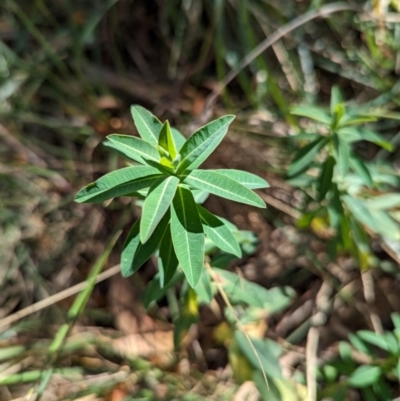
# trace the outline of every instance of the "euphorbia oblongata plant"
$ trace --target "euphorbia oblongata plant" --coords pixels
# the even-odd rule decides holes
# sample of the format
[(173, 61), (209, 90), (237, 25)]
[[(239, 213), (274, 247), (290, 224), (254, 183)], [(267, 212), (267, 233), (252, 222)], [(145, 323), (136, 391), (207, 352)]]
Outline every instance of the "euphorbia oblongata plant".
[(113, 134), (108, 136), (105, 145), (112, 148), (131, 162), (128, 166), (109, 173), (80, 190), (74, 199), (81, 203), (98, 203), (120, 196), (136, 196), (144, 198), (141, 218), (134, 223), (126, 240), (121, 258), (121, 270), (124, 277), (135, 273), (158, 249), (158, 266), (163, 286), (169, 282), (178, 268), (182, 269), (190, 286), (195, 287), (199, 281), (204, 264), (205, 248), (205, 236), (223, 251), (241, 257), (241, 248), (231, 230), (230, 223), (206, 210), (197, 200), (201, 191), (265, 209), (265, 203), (252, 189), (268, 187), (268, 182), (255, 175), (244, 171), (229, 169), (207, 170), (198, 168), (222, 141), (234, 116), (228, 115), (211, 122), (199, 129), (187, 139), (166, 121), (162, 123), (150, 112), (139, 106), (132, 106), (131, 111), (138, 132), (141, 138), (129, 135)]

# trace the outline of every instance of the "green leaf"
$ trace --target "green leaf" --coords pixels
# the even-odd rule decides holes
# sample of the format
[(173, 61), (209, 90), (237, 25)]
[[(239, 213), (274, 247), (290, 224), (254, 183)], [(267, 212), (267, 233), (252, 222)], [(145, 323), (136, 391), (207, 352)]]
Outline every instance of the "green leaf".
[(340, 104), (344, 103), (344, 101), (339, 87), (335, 85), (334, 87), (333, 85), (331, 92), (330, 105), (330, 109), (332, 116), (336, 111), (336, 107)]
[(359, 127), (346, 127), (338, 129), (339, 136), (343, 137), (346, 141), (350, 143), (360, 141), (367, 141), (376, 144), (385, 149), (389, 151), (393, 151), (394, 147), (391, 143), (387, 141), (380, 135), (372, 131)]
[(347, 382), (350, 386), (357, 388), (362, 388), (370, 386), (378, 381), (382, 374), (382, 370), (379, 366), (374, 366), (362, 365), (357, 368), (352, 374), (349, 378)]
[(368, 343), (376, 346), (386, 351), (388, 351), (388, 345), (384, 334), (378, 334), (374, 332), (367, 330), (361, 330), (356, 333), (356, 335), (364, 341)]
[(179, 181), (177, 177), (174, 176), (164, 177), (159, 178), (151, 187), (144, 202), (140, 227), (140, 238), (142, 243), (146, 242), (152, 234), (154, 230), (168, 209), (174, 197)]
[(180, 150), (181, 158), (178, 170), (178, 173), (182, 174), (184, 172), (188, 169), (195, 169), (212, 153), (222, 140), (226, 133), (229, 125), (236, 116), (228, 115), (211, 122), (197, 130), (185, 143)]
[(329, 156), (322, 166), (321, 174), (319, 178), (318, 185), (318, 194), (317, 201), (320, 202), (324, 199), (329, 190), (331, 189), (332, 185), (333, 170), (335, 165), (335, 161), (333, 157)]
[(200, 280), (194, 289), (197, 295), (198, 300), (199, 304), (201, 303), (210, 304), (213, 299), (214, 299), (215, 291), (213, 291), (210, 275), (206, 269), (203, 269)]
[(367, 204), (369, 208), (378, 209), (389, 209), (396, 208), (400, 207), (400, 193), (390, 193), (382, 195), (371, 198), (368, 199)]
[(197, 207), (192, 194), (188, 189), (178, 186), (172, 205), (171, 229), (172, 239), (176, 255), (188, 281), (192, 288), (196, 286), (200, 278), (203, 267), (204, 259), (204, 235), (200, 217), (197, 211)]
[(358, 125), (371, 122), (377, 121), (377, 118), (372, 116), (364, 115), (345, 115), (340, 121), (339, 127), (344, 127), (354, 125)]
[(229, 228), (225, 225), (223, 221), (218, 218), (200, 205), (197, 205), (198, 211), (200, 216), (203, 223), (203, 228), (204, 232), (211, 240), (215, 245), (225, 252), (233, 254), (240, 258), (242, 254), (240, 247), (237, 241)]
[(374, 187), (374, 183), (370, 173), (367, 167), (363, 161), (357, 156), (352, 152), (350, 154), (350, 165), (352, 169), (362, 180), (365, 186), (372, 188)]
[(148, 187), (152, 185), (155, 180), (160, 176), (160, 172), (156, 169), (148, 166), (134, 166), (120, 169), (105, 175), (94, 182), (81, 189), (75, 196), (75, 201), (80, 203), (95, 202), (101, 202), (119, 196), (123, 196)]
[(243, 203), (262, 208), (266, 207), (265, 202), (256, 194), (236, 181), (222, 174), (220, 174), (214, 171), (198, 169), (192, 172), (183, 180), (188, 184), (194, 187), (228, 199)]
[(289, 167), (287, 175), (291, 177), (298, 174), (304, 170), (304, 169), (308, 168), (311, 163), (320, 150), (329, 142), (329, 138), (321, 136), (317, 139), (299, 150), (296, 155), (296, 156)]
[(175, 159), (178, 154), (176, 147), (171, 130), (168, 120), (163, 124), (160, 134), (159, 139), (158, 146), (162, 147), (165, 151), (167, 151), (171, 159), (171, 160)]
[(168, 226), (162, 239), (159, 250), (158, 260), (158, 264), (160, 283), (160, 287), (162, 288), (170, 282), (174, 275), (178, 267), (179, 263), (175, 253), (172, 241), (171, 232), (170, 226)]
[(233, 169), (219, 169), (217, 170), (207, 170), (209, 171), (213, 171), (226, 176), (238, 182), (247, 188), (250, 189), (268, 188), (270, 186), (269, 183), (260, 177), (254, 174), (244, 171)]
[(349, 167), (350, 151), (350, 146), (348, 142), (335, 133), (332, 137), (333, 141), (334, 152), (334, 156), (335, 156), (340, 177), (344, 177), (347, 175)]
[(131, 108), (131, 112), (134, 122), (139, 134), (143, 140), (154, 146), (158, 146), (158, 140), (162, 124), (154, 115), (147, 110), (142, 107), (134, 104)]
[(133, 226), (125, 242), (121, 257), (121, 272), (124, 277), (130, 276), (138, 270), (150, 257), (156, 250), (163, 237), (170, 218), (169, 212), (167, 213), (154, 231), (152, 235), (146, 243), (142, 244), (140, 240), (140, 219)]
[(179, 152), (182, 147), (186, 141), (186, 139), (177, 129), (173, 128), (171, 128), (172, 134), (177, 151)]
[(291, 110), (291, 114), (309, 118), (313, 120), (321, 122), (327, 125), (330, 125), (332, 120), (331, 116), (323, 109), (322, 108), (313, 106), (306, 105), (304, 106), (297, 106), (295, 107)]
[(157, 149), (148, 143), (141, 139), (133, 136), (114, 134), (107, 136), (109, 142), (109, 146), (119, 151), (128, 158), (143, 164), (147, 159), (155, 162), (159, 162), (160, 158), (159, 154)]

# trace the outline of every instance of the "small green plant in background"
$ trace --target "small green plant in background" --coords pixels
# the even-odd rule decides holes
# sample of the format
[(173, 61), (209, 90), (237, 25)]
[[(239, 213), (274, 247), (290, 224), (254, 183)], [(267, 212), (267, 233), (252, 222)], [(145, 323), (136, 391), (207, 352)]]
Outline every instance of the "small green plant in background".
[(399, 213), (395, 210), (400, 204), (400, 193), (389, 192), (399, 184), (398, 174), (389, 164), (367, 162), (358, 156), (356, 150), (356, 143), (363, 141), (370, 142), (388, 151), (393, 151), (393, 145), (373, 130), (364, 126), (377, 120), (373, 112), (350, 106), (345, 103), (338, 88), (334, 87), (331, 94), (330, 110), (309, 105), (296, 107), (291, 112), (296, 115), (309, 118), (317, 122), (317, 126), (310, 126), (294, 138), (308, 143), (298, 151), (288, 169), (289, 182), (296, 186), (306, 188), (306, 211), (298, 221), (298, 225), (303, 228), (312, 226), (316, 231), (329, 227), (333, 230), (331, 245), (331, 254), (334, 259), (338, 253), (348, 252), (357, 260), (361, 269), (369, 268), (373, 263), (373, 258), (369, 243), (369, 234), (377, 234), (389, 243), (400, 239)]
[(142, 216), (133, 226), (125, 243), (121, 258), (121, 268), (123, 276), (129, 276), (138, 270), (158, 248), (158, 265), (162, 287), (169, 282), (180, 265), (190, 286), (196, 288), (203, 270), (205, 250), (205, 235), (222, 250), (240, 257), (241, 250), (237, 240), (232, 233), (232, 225), (203, 208), (195, 199), (202, 199), (203, 191), (257, 207), (265, 208), (265, 202), (251, 189), (267, 187), (269, 183), (254, 175), (240, 170), (203, 170), (198, 168), (214, 150), (223, 139), (234, 116), (229, 115), (218, 119), (204, 126), (194, 133), (188, 140), (176, 130), (171, 128), (168, 121), (163, 124), (148, 111), (138, 106), (132, 106), (132, 113), (140, 138), (132, 136), (115, 134), (108, 136), (107, 145), (137, 164), (112, 172), (83, 188), (76, 196), (77, 202), (101, 202), (119, 196), (139, 196), (144, 197)]

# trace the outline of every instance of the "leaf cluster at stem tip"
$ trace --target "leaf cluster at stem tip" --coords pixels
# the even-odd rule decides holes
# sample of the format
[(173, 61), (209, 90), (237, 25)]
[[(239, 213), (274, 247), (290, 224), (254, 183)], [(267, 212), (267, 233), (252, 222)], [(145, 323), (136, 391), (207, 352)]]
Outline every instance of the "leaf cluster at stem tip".
[(178, 130), (171, 128), (168, 121), (162, 123), (150, 112), (139, 106), (132, 106), (131, 112), (140, 137), (117, 134), (109, 135), (105, 144), (136, 164), (109, 173), (80, 190), (77, 194), (75, 200), (81, 203), (91, 203), (102, 202), (118, 196), (143, 196), (144, 200), (141, 218), (133, 226), (126, 240), (121, 258), (121, 268), (123, 276), (129, 276), (139, 269), (158, 249), (158, 265), (164, 286), (171, 280), (180, 265), (189, 284), (194, 288), (199, 281), (204, 266), (205, 235), (221, 250), (241, 257), (241, 249), (232, 231), (232, 225), (203, 208), (196, 200), (196, 193), (201, 191), (253, 206), (265, 208), (265, 202), (252, 190), (270, 186), (267, 182), (258, 176), (244, 171), (224, 169), (218, 170), (197, 169), (222, 141), (234, 116), (230, 115), (224, 116), (203, 126), (187, 139)]

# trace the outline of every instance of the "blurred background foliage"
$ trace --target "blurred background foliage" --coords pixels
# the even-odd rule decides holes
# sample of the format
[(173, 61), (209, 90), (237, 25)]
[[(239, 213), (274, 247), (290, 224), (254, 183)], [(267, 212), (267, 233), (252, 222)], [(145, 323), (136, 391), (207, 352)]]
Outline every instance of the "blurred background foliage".
[[(2, 319), (38, 301), (44, 300), (85, 279), (93, 264), (106, 252), (106, 246), (112, 235), (138, 215), (138, 205), (128, 200), (115, 201), (105, 207), (73, 204), (72, 199), (80, 187), (123, 163), (100, 144), (104, 137), (112, 132), (134, 133), (128, 105), (136, 103), (152, 110), (161, 120), (170, 119), (187, 136), (196, 124), (208, 115), (237, 114), (232, 133), (208, 167), (239, 168), (261, 174), (273, 187), (263, 194), (270, 208), (262, 215), (250, 210), (211, 202), (209, 206), (245, 230), (256, 231), (260, 242), (256, 255), (238, 264), (245, 278), (258, 283), (256, 288), (288, 285), (296, 290), (297, 297), (285, 297), (281, 307), (261, 315), (250, 308), (251, 302), (240, 299), (233, 305), (256, 338), (255, 347), (263, 356), (270, 385), (267, 389), (253, 352), (227, 311), (226, 323), (201, 307), (199, 335), (186, 341), (189, 351), (180, 358), (191, 363), (164, 370), (163, 363), (142, 360), (140, 351), (132, 354), (111, 342), (127, 331), (117, 322), (121, 309), (115, 309), (113, 283), (96, 286), (85, 310), (79, 310), (79, 325), (72, 330), (63, 347), (50, 345), (72, 304), (70, 298), (52, 305), (43, 313), (0, 328), (0, 399), (14, 400), (31, 390), (42, 399), (137, 399), (234, 399), (257, 399), (258, 390), (265, 399), (391, 400), (399, 396), (399, 299), (399, 238), (389, 235), (399, 229), (400, 57), (400, 2), (379, 0), (331, 3), (322, 0), (281, 2), (273, 0), (90, 0), (2, 0), (0, 7), (0, 315)], [(349, 193), (362, 193), (363, 201), (390, 193), (396, 196), (364, 209), (350, 200), (345, 209), (358, 221), (356, 230), (347, 225), (340, 228), (341, 242), (332, 254), (328, 245), (334, 235), (329, 207), (334, 200), (318, 179), (328, 168), (329, 150), (319, 149), (307, 171), (308, 180), (285, 181), (294, 152), (308, 144), (312, 134), (328, 135), (314, 105), (329, 110), (332, 86), (340, 89), (347, 107), (372, 118), (356, 123), (380, 136), (390, 146), (382, 147), (361, 139), (352, 149), (370, 170), (365, 182), (347, 176)], [(218, 83), (263, 41), (283, 26), (291, 26), (305, 15), (312, 15), (311, 19), (289, 32), (238, 72), (210, 111), (205, 108), (207, 96), (218, 89)], [(169, 293), (159, 307), (166, 321), (179, 306), (179, 293)], [(155, 274), (150, 264), (134, 291), (140, 293)], [(120, 239), (109, 259), (109, 265), (117, 263), (122, 244)], [(230, 267), (227, 255), (217, 255), (215, 267)], [(48, 365), (55, 369), (49, 387), (42, 375)], [(320, 337), (318, 355), (310, 349), (315, 343), (315, 329)], [(309, 109), (307, 113), (291, 113), (295, 104)], [(382, 227), (382, 209), (393, 223)], [(251, 313), (258, 316), (257, 331), (249, 322)], [(339, 7), (336, 13), (323, 15), (327, 7)], [(353, 240), (367, 255), (354, 252)], [(217, 328), (213, 336), (204, 336), (209, 327)], [(322, 307), (322, 323), (315, 322)], [(313, 374), (306, 366), (319, 366)], [(281, 369), (271, 369), (280, 359)], [(251, 378), (259, 388), (245, 383)], [(67, 387), (78, 380), (80, 387)], [(321, 304), (321, 296), (330, 301)]]

